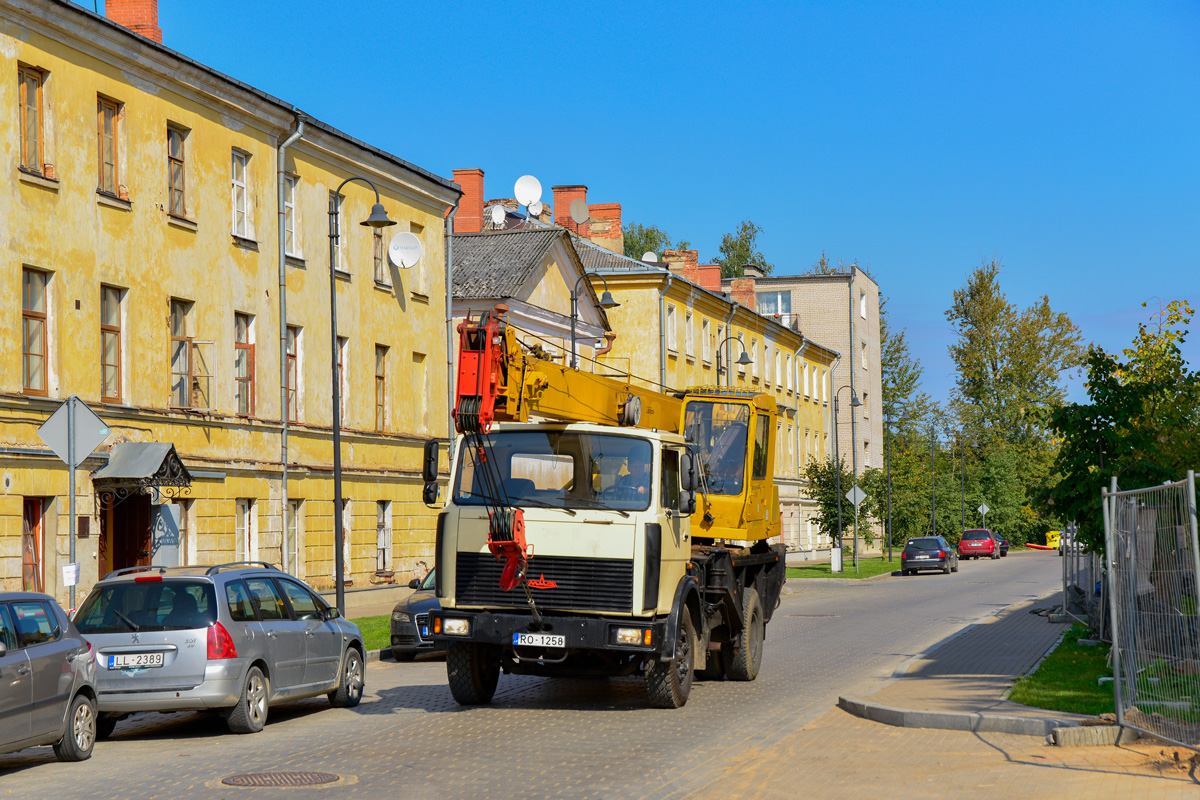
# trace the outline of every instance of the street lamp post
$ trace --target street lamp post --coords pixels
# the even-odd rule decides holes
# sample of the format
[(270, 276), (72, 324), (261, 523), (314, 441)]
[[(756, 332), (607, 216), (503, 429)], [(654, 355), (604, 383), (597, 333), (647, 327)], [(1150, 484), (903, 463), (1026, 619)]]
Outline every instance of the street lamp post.
[(576, 281), (572, 289), (570, 296), (571, 328), (571, 368), (577, 368), (578, 362), (576, 347), (576, 330), (578, 315), (578, 288), (581, 281), (591, 276), (599, 277), (604, 285), (604, 290), (599, 301), (599, 306), (606, 310), (614, 308), (620, 305), (612, 296), (608, 289), (606, 279), (598, 272), (584, 272)]
[(960, 497), (962, 512), (962, 529), (965, 530), (965, 444), (962, 439), (960, 431), (959, 443), (960, 449)]
[(892, 518), (892, 492), (890, 450), (891, 430), (891, 410), (890, 406), (885, 410), (886, 422), (885, 436), (887, 483), (887, 534), (888, 556), (889, 563), (893, 561), (892, 548), (893, 537)]
[(931, 456), (931, 514), (933, 531), (932, 535), (937, 536), (936, 521), (936, 487), (935, 430), (931, 425), (930, 432)]
[[(838, 396), (843, 389), (851, 389), (851, 406), (852, 410), (862, 405), (853, 389), (848, 384), (842, 386), (835, 390), (833, 399), (835, 467), (838, 510), (838, 546), (839, 554), (843, 546), (843, 535), (842, 494), (840, 478), (841, 473), (840, 450), (838, 443)], [(857, 505), (856, 508), (855, 547), (855, 556), (857, 560)]]
[[(718, 345), (716, 354), (717, 358), (717, 382), (719, 386), (720, 378), (723, 371), (729, 371), (727, 367), (722, 367), (722, 349), (726, 343), (736, 340), (741, 348), (741, 354), (735, 363), (744, 366), (753, 363), (752, 359), (749, 355), (740, 339), (736, 337), (728, 336)], [(732, 374), (730, 372), (727, 384), (732, 388)]]
[(377, 187), (368, 179), (356, 176), (344, 180), (330, 196), (329, 214), (330, 222), (329, 234), (332, 379), (332, 403), (334, 510), (336, 604), (340, 614), (345, 615), (344, 546), (343, 514), (341, 486), (340, 426), (341, 408), (336, 297), (336, 265), (339, 236), (339, 200), (342, 187), (353, 181), (360, 181), (370, 186), (375, 194), (375, 202), (368, 218), (359, 224), (363, 226), (379, 229), (397, 224), (388, 217), (380, 199)]

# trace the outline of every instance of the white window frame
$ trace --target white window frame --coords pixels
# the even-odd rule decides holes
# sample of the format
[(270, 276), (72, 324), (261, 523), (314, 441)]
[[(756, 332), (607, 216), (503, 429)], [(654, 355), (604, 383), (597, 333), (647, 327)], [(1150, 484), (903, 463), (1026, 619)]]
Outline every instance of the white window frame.
[(694, 349), (694, 319), (692, 310), (689, 309), (685, 311), (685, 356), (689, 359), (694, 359), (695, 352)]
[[(336, 195), (336, 205), (337, 213), (335, 219), (337, 239), (337, 243), (334, 250), (333, 267), (335, 271), (345, 274), (350, 274), (350, 267), (346, 262), (346, 232), (344, 222), (344, 203), (345, 197), (341, 195)], [(330, 192), (330, 200), (335, 196)]]
[(784, 380), (780, 377), (781, 371), (781, 354), (777, 346), (774, 349), (774, 372), (776, 389), (779, 390), (783, 388)]
[(793, 391), (794, 384), (793, 367), (793, 357), (791, 353), (787, 353), (785, 358), (786, 370), (786, 389), (789, 393)]
[(759, 364), (762, 359), (758, 356), (758, 342), (757, 337), (752, 337), (750, 346), (751, 366), (751, 376), (754, 380), (759, 378)]
[(860, 290), (860, 316), (863, 320), (867, 318), (867, 296), (865, 291)]
[(376, 528), (377, 540), (376, 573), (380, 574), (394, 569), (392, 540), (393, 542), (393, 503), (389, 500), (378, 500), (376, 504)]
[(666, 307), (667, 319), (666, 323), (667, 333), (667, 348), (669, 352), (678, 353), (678, 347), (676, 305), (668, 303)]
[[(251, 159), (251, 155), (234, 147), (231, 158), (231, 235), (246, 239), (253, 239), (254, 235), (252, 216), (252, 206), (249, 163)], [(239, 202), (238, 191), (240, 187), (242, 207), (239, 209)], [(241, 168), (241, 180), (238, 179), (238, 166), (240, 162)], [(240, 211), (242, 216), (240, 229), (238, 216)]]
[(706, 318), (702, 318), (701, 325), (701, 339), (702, 361), (706, 364), (711, 364), (712, 358), (712, 343), (710, 335), (710, 321)]
[[(297, 258), (302, 258), (302, 249), (300, 241), (300, 223), (297, 196), (299, 177), (294, 175), (284, 175), (285, 240), (286, 256)], [(288, 234), (291, 238), (291, 244), (289, 248), (286, 244)]]
[(256, 501), (252, 498), (237, 498), (235, 502), (235, 526), (234, 555), (236, 561), (252, 561), (258, 559), (259, 545), (258, 532), (258, 522), (256, 510)]

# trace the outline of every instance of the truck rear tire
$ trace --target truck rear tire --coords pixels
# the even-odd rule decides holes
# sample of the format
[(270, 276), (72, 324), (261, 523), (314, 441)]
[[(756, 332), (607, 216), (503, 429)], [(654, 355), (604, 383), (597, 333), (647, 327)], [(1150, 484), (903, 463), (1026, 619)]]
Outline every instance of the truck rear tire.
[(651, 706), (658, 708), (679, 708), (687, 703), (694, 677), (694, 664), (696, 641), (695, 629), (690, 614), (685, 609), (681, 615), (681, 619), (672, 659), (666, 662), (655, 660), (651, 662), (646, 672), (646, 686)]
[(479, 705), (489, 703), (494, 695), (498, 682), (500, 671), (500, 657), (499, 648), (493, 645), (473, 643), (452, 643), (447, 650), (446, 658), (448, 681), (454, 699), (461, 705)]
[(761, 663), (765, 625), (761, 601), (756, 589), (747, 587), (743, 596), (743, 618), (745, 623), (742, 629), (732, 640), (725, 666), (728, 677), (732, 680), (741, 681), (752, 681), (757, 677)]

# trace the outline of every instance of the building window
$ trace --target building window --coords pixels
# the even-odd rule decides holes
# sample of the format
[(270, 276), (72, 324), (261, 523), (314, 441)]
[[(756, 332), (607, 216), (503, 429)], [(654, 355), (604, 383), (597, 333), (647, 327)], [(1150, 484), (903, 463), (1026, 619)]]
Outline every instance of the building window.
[(249, 214), (248, 168), (249, 155), (236, 149), (232, 151), (231, 184), (232, 234), (243, 238), (252, 238), (252, 233)]
[(98, 188), (100, 192), (114, 196), (119, 196), (119, 177), (118, 172), (119, 154), (118, 122), (122, 107), (116, 102), (103, 97), (98, 97), (98, 153), (99, 179)]
[(861, 394), (862, 412), (861, 412), (864, 419), (869, 418), (870, 414), (869, 415), (870, 408), (868, 400), (868, 392), (864, 391)]
[(287, 341), (286, 348), (287, 368), (286, 372), (287, 378), (286, 390), (287, 394), (287, 418), (289, 422), (298, 422), (299, 394), (299, 378), (300, 328), (293, 326), (287, 326)]
[(258, 556), (258, 533), (254, 499), (236, 499), (235, 522), (235, 559), (242, 561), (256, 560)]
[(102, 384), (101, 399), (105, 402), (120, 403), (122, 394), (121, 389), (121, 313), (120, 304), (122, 291), (118, 288), (101, 285), (101, 306), (100, 323)]
[(729, 354), (733, 363), (738, 364), (738, 375), (740, 380), (745, 377), (745, 365), (737, 362), (743, 352), (747, 352), (746, 350), (743, 332), (738, 332), (737, 337), (738, 347), (736, 352), (731, 351)]
[(867, 318), (867, 296), (865, 292), (860, 291), (860, 316), (863, 320)]
[(869, 440), (864, 440), (863, 445), (863, 463), (864, 469), (870, 468), (871, 464), (870, 449), (870, 444)]
[(701, 330), (702, 359), (705, 364), (711, 363), (712, 357), (712, 342), (710, 336), (710, 321), (707, 319), (702, 319)]
[(255, 349), (252, 316), (235, 312), (235, 363), (236, 413), (241, 416), (252, 416), (255, 411), (254, 377), (255, 373)]
[[(428, 280), (429, 272), (427, 259), (422, 258), (420, 262), (410, 270), (411, 285), (416, 294), (428, 295), (429, 291)], [(409, 222), (409, 231), (422, 240), (423, 251), (427, 252), (423, 238), (424, 226), (414, 222)]]
[(781, 377), (781, 354), (777, 348), (775, 348), (774, 355), (774, 371), (776, 390), (782, 389), (784, 381)]
[(687, 358), (694, 359), (694, 333), (693, 312), (689, 310), (685, 312), (685, 354)]
[(288, 499), (288, 516), (286, 529), (285, 540), (282, 545), (282, 561), (285, 569), (290, 568), (292, 574), (299, 576), (300, 537), (302, 530), (302, 522), (301, 517), (303, 509), (303, 500)]
[(755, 293), (757, 313), (767, 316), (790, 314), (791, 308), (791, 296), (790, 291), (760, 291)]
[(794, 383), (793, 372), (792, 354), (788, 353), (785, 358), (786, 388), (787, 392), (792, 392)]
[(26, 67), (18, 67), (21, 146), (21, 169), (41, 175), (43, 171), (43, 86), (44, 74), (39, 70)]
[(865, 342), (862, 342), (860, 348), (862, 367), (864, 370), (867, 369), (867, 346)]
[(676, 309), (674, 305), (668, 304), (666, 308), (667, 314), (666, 330), (667, 334), (667, 347), (669, 351), (676, 352), (678, 349), (676, 323)]
[(191, 370), (192, 341), (188, 329), (188, 319), (191, 303), (173, 298), (170, 302), (171, 375), (171, 408), (187, 408), (191, 406)]
[(381, 432), (386, 430), (386, 358), (388, 347), (376, 344), (375, 351), (375, 430)]
[(758, 342), (756, 337), (752, 337), (750, 347), (750, 356), (752, 361), (751, 366), (751, 376), (753, 380), (757, 381), (759, 377), (759, 364), (761, 360), (758, 353)]
[(47, 288), (49, 273), (24, 267), (22, 275), (22, 389), (25, 394), (47, 395), (46, 365), (47, 347)]
[(286, 255), (300, 257), (300, 250), (297, 235), (298, 226), (296, 201), (298, 178), (290, 175), (285, 177), (284, 197), (285, 251)]
[(169, 196), (168, 213), (173, 217), (186, 218), (185, 173), (184, 146), (187, 131), (170, 125), (167, 130), (168, 170), (168, 182)]
[(373, 258), (374, 280), (379, 284), (388, 284), (386, 252), (383, 233), (378, 229), (373, 230)]
[(348, 350), (348, 337), (337, 337), (337, 370), (340, 400), (338, 424), (343, 427), (345, 423), (348, 392), (347, 377), (349, 357)]
[(377, 555), (376, 574), (382, 574), (389, 572), (392, 568), (392, 503), (388, 501), (377, 501), (377, 518), (376, 522), (377, 538)]
[(417, 430), (422, 432), (428, 430), (427, 409), (428, 401), (426, 387), (426, 354), (413, 351), (412, 357), (412, 377), (411, 388), (414, 393), (414, 407)]
[[(352, 554), (351, 546), (353, 525), (352, 508), (351, 500), (347, 498), (342, 500), (343, 514), (343, 577), (345, 581), (351, 582), (352, 566), (351, 562)], [(336, 560), (331, 566), (331, 574), (336, 576)]]
[(345, 246), (343, 220), (343, 205), (344, 197), (330, 192), (330, 208), (336, 210), (332, 226), (335, 234), (335, 246), (333, 250), (332, 265), (334, 269), (344, 272), (348, 272), (348, 266), (343, 255)]

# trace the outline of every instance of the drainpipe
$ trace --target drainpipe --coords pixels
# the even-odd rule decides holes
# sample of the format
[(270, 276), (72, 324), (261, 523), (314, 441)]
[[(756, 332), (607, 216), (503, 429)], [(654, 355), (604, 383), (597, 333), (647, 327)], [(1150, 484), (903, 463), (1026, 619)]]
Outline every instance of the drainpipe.
[[(731, 306), (729, 315), (725, 320), (725, 340), (720, 346), (726, 346), (725, 366), (727, 377), (727, 385), (732, 387), (732, 368), (733, 364), (730, 357), (731, 351), (728, 345), (733, 335), (731, 326), (737, 310), (737, 302), (731, 300)], [(719, 388), (720, 384), (720, 376), (718, 373), (716, 384)]]
[(792, 378), (794, 417), (795, 421), (794, 430), (795, 465), (797, 481), (803, 478), (799, 465), (801, 460), (799, 429), (800, 425), (799, 408), (799, 396), (800, 392), (799, 377), (801, 373), (800, 365), (808, 346), (809, 342), (802, 334), (801, 344), (793, 360), (793, 373)]
[(660, 335), (659, 348), (660, 370), (660, 390), (666, 392), (668, 389), (666, 381), (667, 377), (666, 364), (666, 296), (673, 283), (673, 274), (668, 271), (666, 276), (667, 280), (660, 294), (659, 313), (659, 331)]
[(285, 195), (286, 154), (288, 148), (302, 136), (304, 131), (304, 116), (296, 113), (295, 127), (289, 136), (280, 145), (277, 152), (277, 213), (278, 255), (280, 360), (281, 438), (281, 462), (282, 466), (281, 481), (281, 566), (287, 572), (290, 565), (293, 573), (299, 575), (295, 564), (291, 564), (286, 548), (288, 501), (288, 437), (289, 433), (287, 375), (287, 285)]
[(447, 415), (448, 458), (451, 463), (455, 454), (455, 431), (453, 415), (456, 387), (455, 361), (456, 343), (453, 318), (453, 225), (459, 203), (457, 199), (448, 212), (446, 227), (445, 310), (446, 320), (446, 336), (448, 379), (448, 404)]

